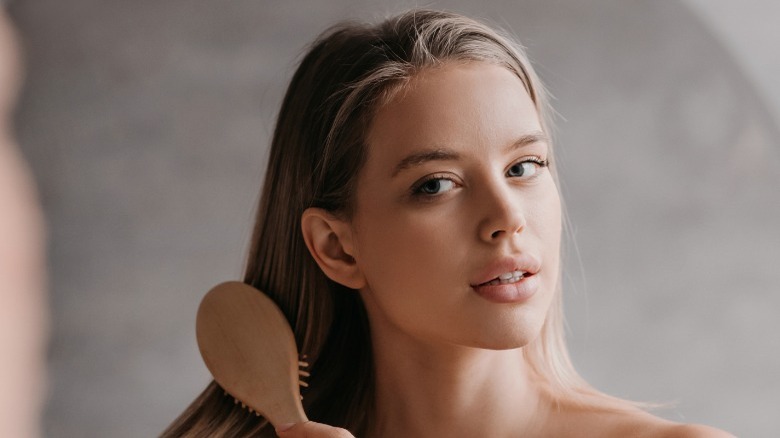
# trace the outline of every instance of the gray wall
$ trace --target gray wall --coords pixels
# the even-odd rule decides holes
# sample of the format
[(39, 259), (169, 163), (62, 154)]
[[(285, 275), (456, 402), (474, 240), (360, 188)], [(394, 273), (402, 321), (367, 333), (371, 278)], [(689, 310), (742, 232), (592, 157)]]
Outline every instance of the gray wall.
[[(750, 0), (754, 9), (729, 7), (727, 1), (562, 1), (496, 2), (439, 1), (426, 4), (464, 12), (512, 29), (520, 37), (557, 100), (559, 157), (573, 238), (567, 245), (566, 304), (572, 353), (580, 371), (597, 387), (621, 397), (678, 404), (658, 413), (674, 420), (712, 424), (742, 436), (765, 436), (780, 429), (780, 317), (780, 269), (780, 209), (779, 90), (765, 71), (780, 71), (776, 47), (780, 33), (767, 25), (774, 2)], [(49, 224), (53, 328), (50, 356), (51, 388), (45, 419), (47, 437), (156, 436), (203, 389), (209, 378), (194, 341), (194, 316), (199, 299), (214, 283), (240, 277), (275, 112), (303, 46), (328, 25), (344, 17), (375, 18), (411, 6), (413, 2), (348, 1), (268, 2), (29, 0), (12, 2), (9, 8), (23, 35), (30, 70), (17, 122), (21, 145), (36, 174)], [(754, 22), (762, 24), (760, 38), (753, 36)]]

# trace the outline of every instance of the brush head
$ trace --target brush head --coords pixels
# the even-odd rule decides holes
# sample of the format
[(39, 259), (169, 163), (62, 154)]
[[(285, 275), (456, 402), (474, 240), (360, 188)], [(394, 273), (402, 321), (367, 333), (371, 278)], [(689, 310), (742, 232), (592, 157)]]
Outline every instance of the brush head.
[(197, 313), (196, 328), (197, 342), (205, 364), (219, 385), (251, 411), (261, 414), (275, 426), (307, 421), (300, 401), (298, 361), (298, 354), (294, 337), (287, 320), (275, 303), (264, 293), (244, 283), (232, 281), (218, 284), (204, 296)]

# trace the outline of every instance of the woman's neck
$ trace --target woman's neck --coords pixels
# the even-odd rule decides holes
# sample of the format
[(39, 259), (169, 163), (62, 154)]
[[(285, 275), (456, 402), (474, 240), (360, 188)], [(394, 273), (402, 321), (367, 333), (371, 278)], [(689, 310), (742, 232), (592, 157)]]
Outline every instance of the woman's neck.
[(531, 377), (531, 373), (520, 349), (498, 351), (421, 342), (387, 326), (372, 331), (376, 376), (376, 413), (371, 436), (382, 437), (408, 436), (413, 437), (533, 436), (542, 423), (547, 411), (541, 392)]

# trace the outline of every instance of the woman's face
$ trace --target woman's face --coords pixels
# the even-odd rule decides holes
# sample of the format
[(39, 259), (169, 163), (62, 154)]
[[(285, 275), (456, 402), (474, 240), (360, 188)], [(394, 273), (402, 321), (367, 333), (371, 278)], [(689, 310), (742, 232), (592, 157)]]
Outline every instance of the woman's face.
[(491, 63), (452, 63), (417, 74), (406, 87), (376, 113), (368, 135), (368, 159), (358, 178), (356, 208), (352, 223), (354, 258), (367, 283), (361, 291), (375, 335), (401, 334), (429, 343), (443, 343), (495, 349), (518, 348), (535, 339), (541, 328), (558, 282), (561, 210), (557, 188), (546, 164), (549, 148), (534, 105), (520, 80), (509, 70)]

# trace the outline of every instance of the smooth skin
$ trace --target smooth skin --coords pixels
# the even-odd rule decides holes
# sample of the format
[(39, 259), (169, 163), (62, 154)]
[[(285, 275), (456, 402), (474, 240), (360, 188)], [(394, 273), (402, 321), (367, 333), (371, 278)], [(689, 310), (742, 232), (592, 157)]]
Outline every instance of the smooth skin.
[(45, 224), (32, 173), (26, 163), (14, 137), (12, 117), (22, 78), (21, 58), (17, 42), (17, 36), (10, 20), (0, 4), (0, 313), (0, 349), (3, 358), (0, 365), (0, 437), (38, 437), (42, 435), (41, 418), (46, 393), (46, 349), (48, 337), (48, 314), (46, 293), (45, 250)]
[[(522, 348), (538, 336), (557, 286), (560, 259), (561, 205), (556, 184), (546, 163), (550, 149), (534, 105), (520, 80), (506, 68), (488, 63), (450, 63), (418, 73), (403, 90), (377, 112), (368, 133), (368, 159), (358, 178), (355, 213), (349, 221), (317, 208), (306, 209), (302, 218), (303, 236), (311, 253), (327, 277), (360, 292), (369, 316), (375, 358), (377, 419), (369, 436), (406, 437), (583, 437), (725, 437), (731, 435), (706, 427), (675, 424), (632, 408), (620, 413), (588, 410), (564, 402), (557, 409), (545, 386), (536, 378), (523, 359)], [(495, 303), (477, 294), (472, 285), (498, 258), (525, 256), (539, 262), (538, 289), (529, 299), (513, 303)], [(280, 427), (279, 437), (348, 437), (345, 430), (309, 422)], [(405, 157), (434, 150), (438, 153), (398, 169)]]

